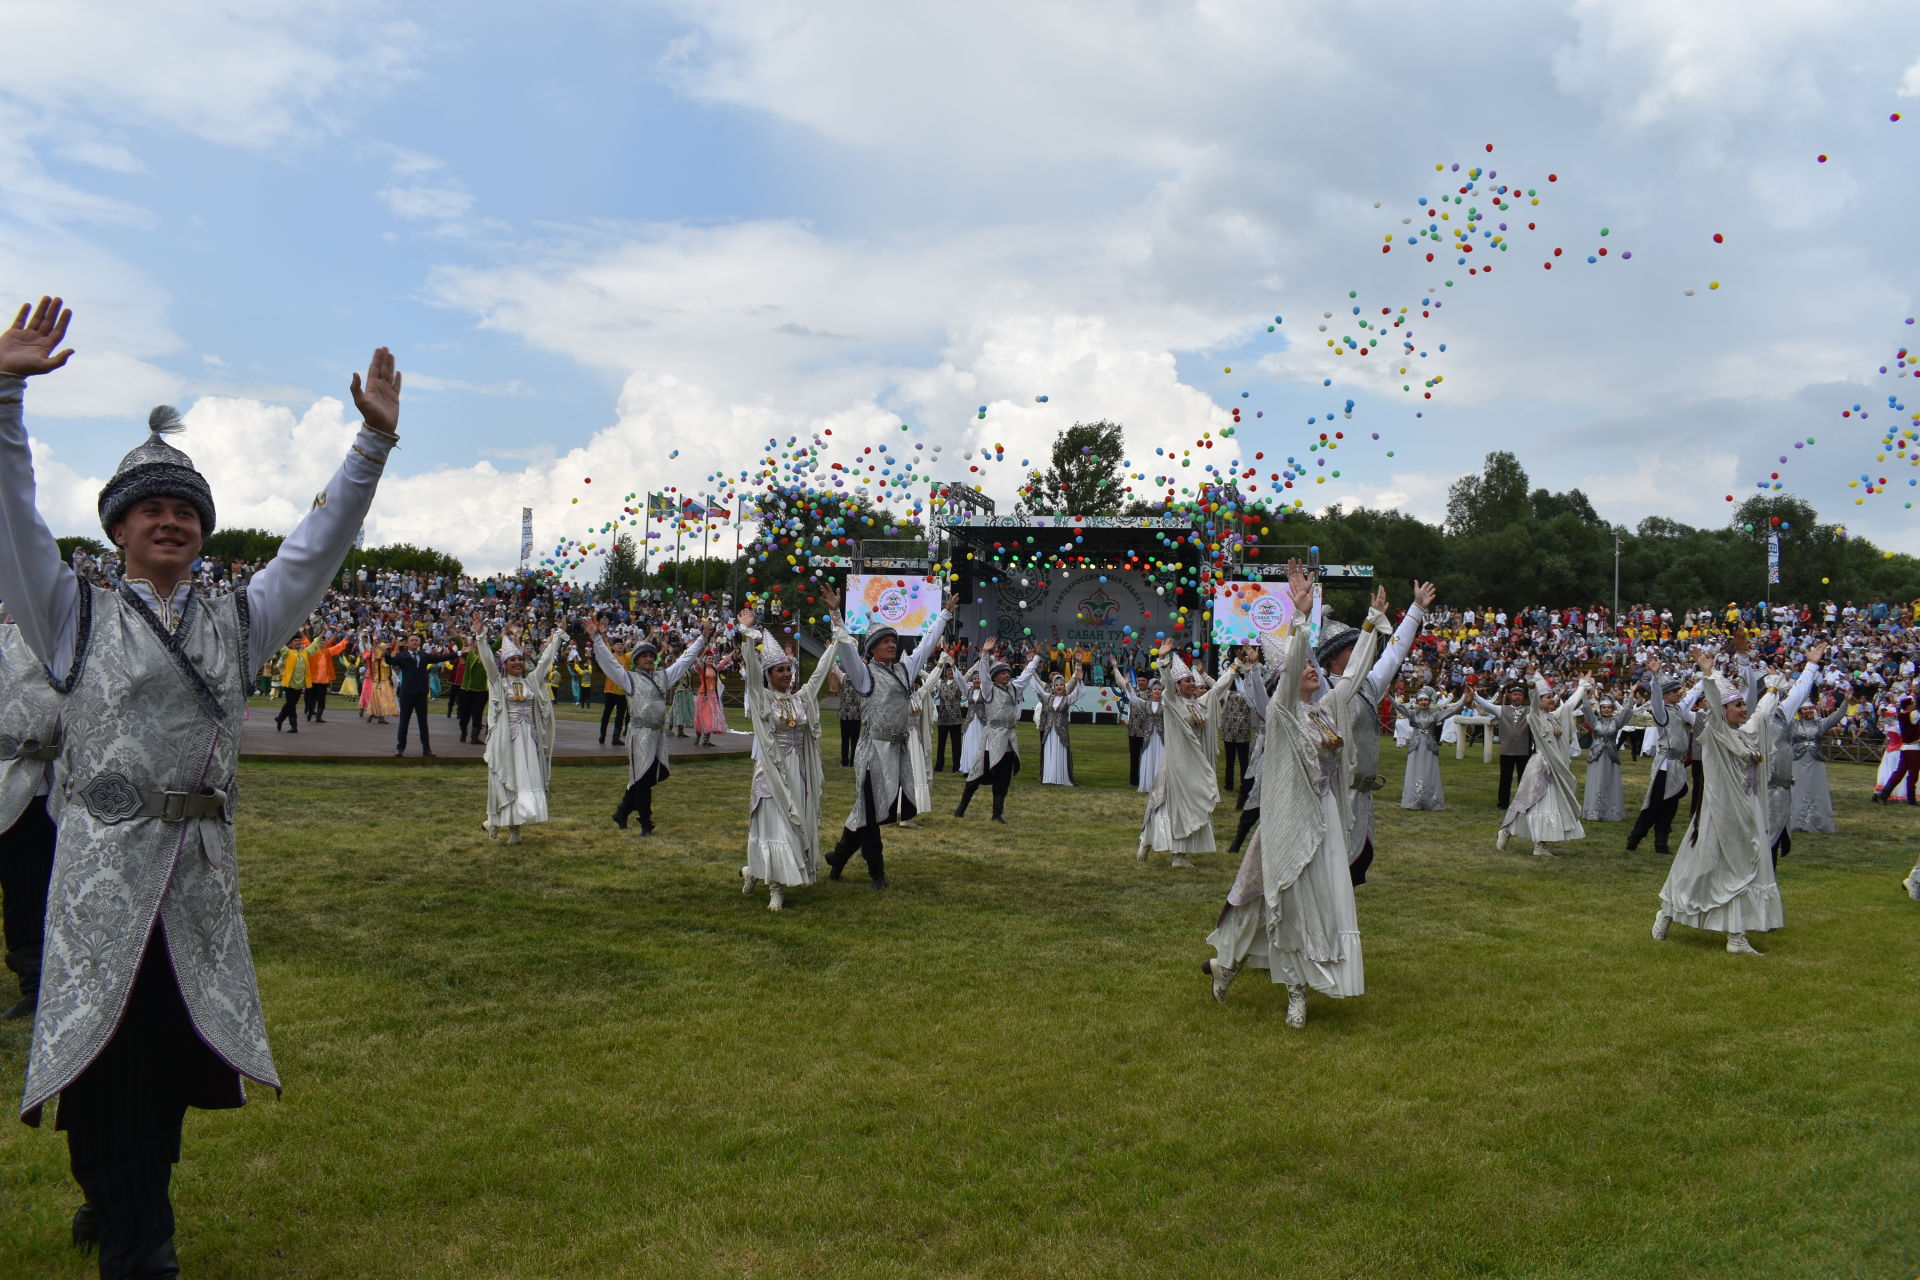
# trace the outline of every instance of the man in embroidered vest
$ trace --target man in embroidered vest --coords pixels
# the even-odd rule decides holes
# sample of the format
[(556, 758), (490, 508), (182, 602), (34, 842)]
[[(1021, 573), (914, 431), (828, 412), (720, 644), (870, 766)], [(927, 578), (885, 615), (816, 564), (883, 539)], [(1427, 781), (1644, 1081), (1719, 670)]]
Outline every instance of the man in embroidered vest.
[(125, 578), (116, 590), (83, 582), (68, 568), (36, 508), (33, 464), (22, 416), (24, 379), (62, 368), (72, 351), (60, 349), (72, 314), (45, 297), (0, 334), (0, 545), (0, 594), (30, 648), (66, 693), (56, 804), (59, 826), (22, 1115), (31, 1124), (56, 1096), (73, 1172), (90, 1203), (75, 1225), (97, 1235), (101, 1276), (147, 1279), (179, 1275), (169, 1188), (187, 1107), (239, 1107), (245, 1078), (278, 1089), (236, 883), (234, 781), (248, 680), (313, 610), (350, 547), (396, 438), (400, 377), (386, 348), (375, 351), (365, 382), (352, 378), (352, 397), (365, 422), (343, 463), (273, 560), (233, 594), (212, 598), (197, 594), (190, 569), (215, 521), (214, 497), (189, 457), (162, 438), (185, 426), (171, 406), (153, 410), (150, 437), (126, 456), (98, 498), (101, 525), (124, 559)]
[[(859, 696), (861, 726), (854, 750), (855, 800), (835, 848), (827, 856), (829, 878), (837, 881), (856, 850), (862, 854), (875, 890), (887, 888), (881, 825), (914, 817), (918, 811), (911, 796), (907, 741), (910, 696), (927, 661), (934, 656), (951, 610), (943, 595), (942, 608), (923, 626), (923, 643), (902, 659), (898, 632), (887, 625), (866, 633), (858, 649), (849, 635), (838, 642), (839, 660), (845, 680), (843, 691), (850, 689)], [(841, 595), (836, 589), (821, 590), (831, 612), (840, 610)]]
[(44, 668), (11, 623), (0, 623), (0, 935), (4, 935), (6, 967), (15, 974), (22, 995), (0, 1015), (0, 1021), (31, 1017), (37, 1004), (45, 908), (55, 849), (55, 825), (47, 808), (58, 750), (62, 694), (50, 684)]
[(652, 789), (670, 776), (670, 755), (666, 722), (672, 687), (686, 676), (715, 633), (712, 622), (702, 623), (701, 634), (672, 665), (657, 672), (658, 645), (647, 638), (634, 645), (632, 668), (623, 666), (605, 640), (605, 622), (590, 617), (581, 624), (593, 640), (595, 659), (611, 684), (627, 696), (630, 716), (627, 728), (629, 783), (611, 819), (620, 829), (627, 829), (630, 816), (639, 817), (641, 836), (653, 835)]

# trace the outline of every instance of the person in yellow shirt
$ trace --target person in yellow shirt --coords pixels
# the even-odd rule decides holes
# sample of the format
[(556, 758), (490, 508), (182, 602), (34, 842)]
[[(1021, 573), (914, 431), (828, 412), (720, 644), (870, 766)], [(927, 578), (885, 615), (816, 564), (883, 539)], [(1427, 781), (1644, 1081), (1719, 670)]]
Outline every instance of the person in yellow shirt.
[(284, 703), (274, 722), (278, 733), (283, 721), (291, 732), (298, 734), (301, 700), (310, 682), (310, 658), (308, 652), (308, 638), (302, 633), (292, 638), (283, 652), (280, 667), (280, 685)]
[[(629, 715), (628, 700), (623, 687), (603, 672), (603, 696), (605, 701), (600, 728), (600, 744), (606, 745), (609, 719), (613, 721), (613, 746), (623, 746)], [(633, 662), (625, 640), (615, 640), (609, 647), (614, 657), (621, 667), (632, 670)]]

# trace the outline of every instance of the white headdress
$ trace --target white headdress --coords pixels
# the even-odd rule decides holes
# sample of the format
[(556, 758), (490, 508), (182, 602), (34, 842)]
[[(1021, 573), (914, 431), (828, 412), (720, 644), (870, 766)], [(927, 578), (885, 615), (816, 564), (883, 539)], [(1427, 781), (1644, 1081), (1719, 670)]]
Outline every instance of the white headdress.
[(1198, 675), (1184, 661), (1176, 651), (1170, 655), (1169, 681), (1176, 686), (1182, 680)]
[(526, 653), (511, 636), (503, 636), (498, 652), (498, 658), (502, 662), (515, 658), (525, 658)]

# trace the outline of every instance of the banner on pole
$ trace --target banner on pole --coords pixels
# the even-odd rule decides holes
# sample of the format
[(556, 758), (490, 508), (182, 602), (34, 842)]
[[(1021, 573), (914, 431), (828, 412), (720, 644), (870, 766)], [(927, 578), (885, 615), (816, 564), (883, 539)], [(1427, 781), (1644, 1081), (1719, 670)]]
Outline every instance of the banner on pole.
[(533, 515), (531, 507), (523, 507), (521, 523), (520, 560), (523, 565), (530, 559), (533, 549)]
[[(1257, 644), (1263, 636), (1282, 641), (1289, 637), (1295, 624), (1294, 604), (1286, 582), (1256, 582), (1234, 581), (1216, 585), (1213, 598), (1212, 641), (1221, 645)], [(1308, 643), (1315, 644), (1319, 642), (1322, 616), (1320, 584), (1315, 582)]]
[(1768, 544), (1768, 576), (1767, 580), (1769, 585), (1776, 585), (1780, 583), (1780, 539), (1778, 533), (1770, 533)]
[(933, 578), (876, 574), (848, 575), (845, 592), (845, 617), (847, 630), (859, 635), (882, 626), (890, 626), (903, 636), (920, 636), (941, 608), (941, 591)]
[(648, 519), (669, 518), (674, 514), (673, 505), (665, 494), (649, 493), (647, 499)]

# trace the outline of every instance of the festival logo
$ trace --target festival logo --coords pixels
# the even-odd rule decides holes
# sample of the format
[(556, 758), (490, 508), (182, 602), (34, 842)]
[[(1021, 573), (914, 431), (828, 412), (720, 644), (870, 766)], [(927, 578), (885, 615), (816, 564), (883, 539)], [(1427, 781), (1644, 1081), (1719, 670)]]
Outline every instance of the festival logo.
[(1263, 594), (1255, 598), (1247, 612), (1254, 629), (1263, 634), (1272, 634), (1283, 630), (1291, 620), (1290, 602), (1276, 596)]
[(916, 602), (913, 596), (899, 586), (883, 590), (872, 606), (872, 612), (889, 625), (897, 626), (915, 608)]
[(1077, 619), (1102, 627), (1117, 625), (1122, 609), (1122, 605), (1102, 588), (1082, 599), (1076, 606)]

